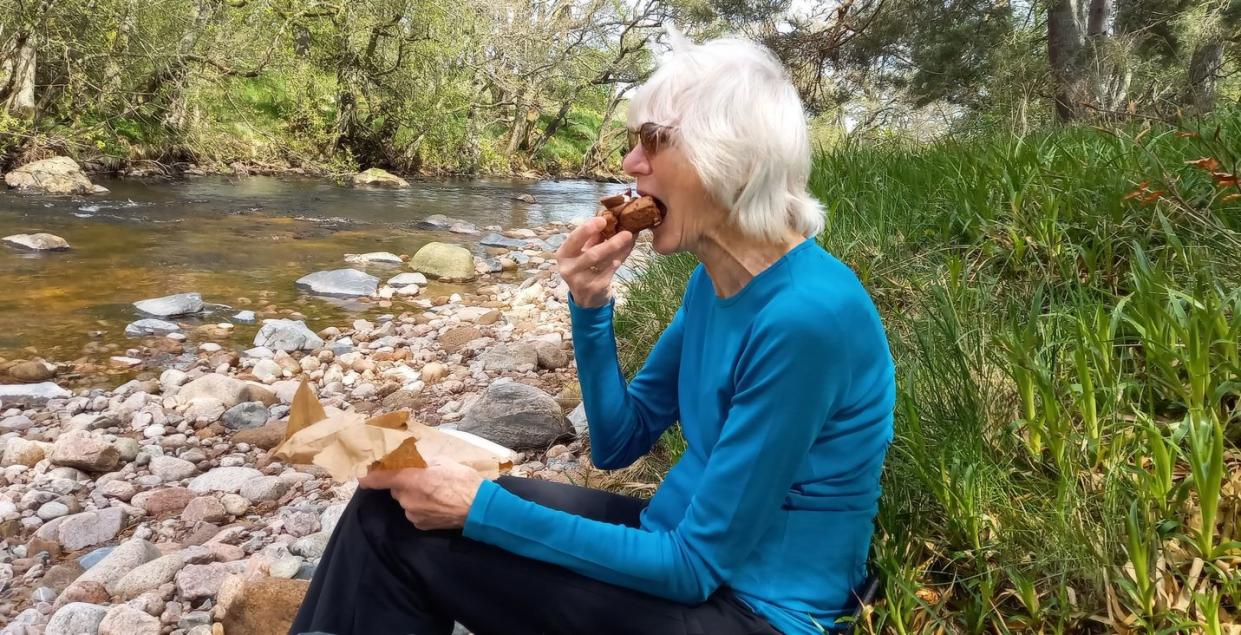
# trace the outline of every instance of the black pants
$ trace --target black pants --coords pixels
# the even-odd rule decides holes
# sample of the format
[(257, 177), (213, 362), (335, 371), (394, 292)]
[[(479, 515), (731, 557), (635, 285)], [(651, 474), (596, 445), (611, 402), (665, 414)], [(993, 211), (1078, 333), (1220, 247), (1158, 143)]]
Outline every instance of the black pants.
[[(738, 600), (726, 587), (701, 604), (690, 606), (591, 579), (564, 568), (520, 556), (462, 536), (460, 531), (421, 531), (413, 526), (386, 490), (359, 490), (353, 497), (334, 532), (291, 629), (292, 634), (317, 631), (337, 635), (448, 635), (457, 620), (477, 635), (560, 634), (586, 635), (623, 634), (779, 635), (775, 629)], [(518, 496), (553, 508), (610, 523), (635, 526), (646, 501), (581, 487), (533, 479), (502, 477), (497, 483)]]

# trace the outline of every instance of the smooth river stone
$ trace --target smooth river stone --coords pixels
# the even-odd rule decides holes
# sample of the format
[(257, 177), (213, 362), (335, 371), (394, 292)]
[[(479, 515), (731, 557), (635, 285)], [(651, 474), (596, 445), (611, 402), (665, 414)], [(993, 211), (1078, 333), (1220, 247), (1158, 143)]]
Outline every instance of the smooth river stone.
[(348, 297), (369, 296), (375, 294), (378, 288), (379, 279), (356, 269), (338, 269), (336, 270), (316, 272), (300, 278), (296, 283), (297, 288), (304, 290), (316, 295), (339, 297)]

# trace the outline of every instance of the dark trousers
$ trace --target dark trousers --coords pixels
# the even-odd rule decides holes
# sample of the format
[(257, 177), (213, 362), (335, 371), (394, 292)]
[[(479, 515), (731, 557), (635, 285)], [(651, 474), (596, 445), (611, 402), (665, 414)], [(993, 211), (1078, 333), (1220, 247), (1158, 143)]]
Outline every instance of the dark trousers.
[[(477, 635), (563, 634), (583, 635), (626, 634), (778, 635), (777, 631), (724, 588), (699, 605), (690, 606), (588, 578), (558, 566), (530, 559), (463, 537), (460, 531), (422, 531), (413, 526), (386, 490), (359, 490), (350, 502), (332, 536), (290, 632), (295, 635), (315, 631), (337, 635), (448, 635), (456, 620)], [(565, 484), (531, 479), (503, 477), (497, 483), (520, 497), (556, 509), (605, 522), (637, 526), (643, 500)]]

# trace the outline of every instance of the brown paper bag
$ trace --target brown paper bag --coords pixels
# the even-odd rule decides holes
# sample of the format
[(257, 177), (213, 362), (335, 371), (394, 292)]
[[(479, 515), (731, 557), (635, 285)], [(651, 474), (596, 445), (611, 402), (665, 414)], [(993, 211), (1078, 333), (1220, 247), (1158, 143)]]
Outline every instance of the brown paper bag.
[(512, 467), (512, 451), (470, 434), (457, 431), (441, 431), (410, 420), (408, 411), (397, 411), (368, 418), (355, 412), (344, 412), (329, 416), (304, 379), (292, 402), (285, 440), (274, 451), (274, 455), (292, 463), (312, 463), (326, 469), (336, 481), (343, 481), (364, 476), (371, 470), (394, 470), (427, 466), (428, 459), (443, 458), (459, 462), (475, 469), (486, 478), (495, 478)]

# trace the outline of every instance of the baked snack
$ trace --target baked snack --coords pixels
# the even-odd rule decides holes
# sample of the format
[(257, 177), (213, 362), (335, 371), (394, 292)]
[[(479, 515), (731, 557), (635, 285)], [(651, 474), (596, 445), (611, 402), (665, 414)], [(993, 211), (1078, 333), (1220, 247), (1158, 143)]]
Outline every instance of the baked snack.
[(624, 195), (614, 195), (600, 199), (600, 203), (603, 208), (597, 215), (607, 218), (607, 223), (601, 234), (606, 241), (620, 231), (629, 231), (635, 234), (643, 230), (658, 226), (662, 222), (663, 212), (660, 206), (652, 196), (642, 196), (632, 199)]

